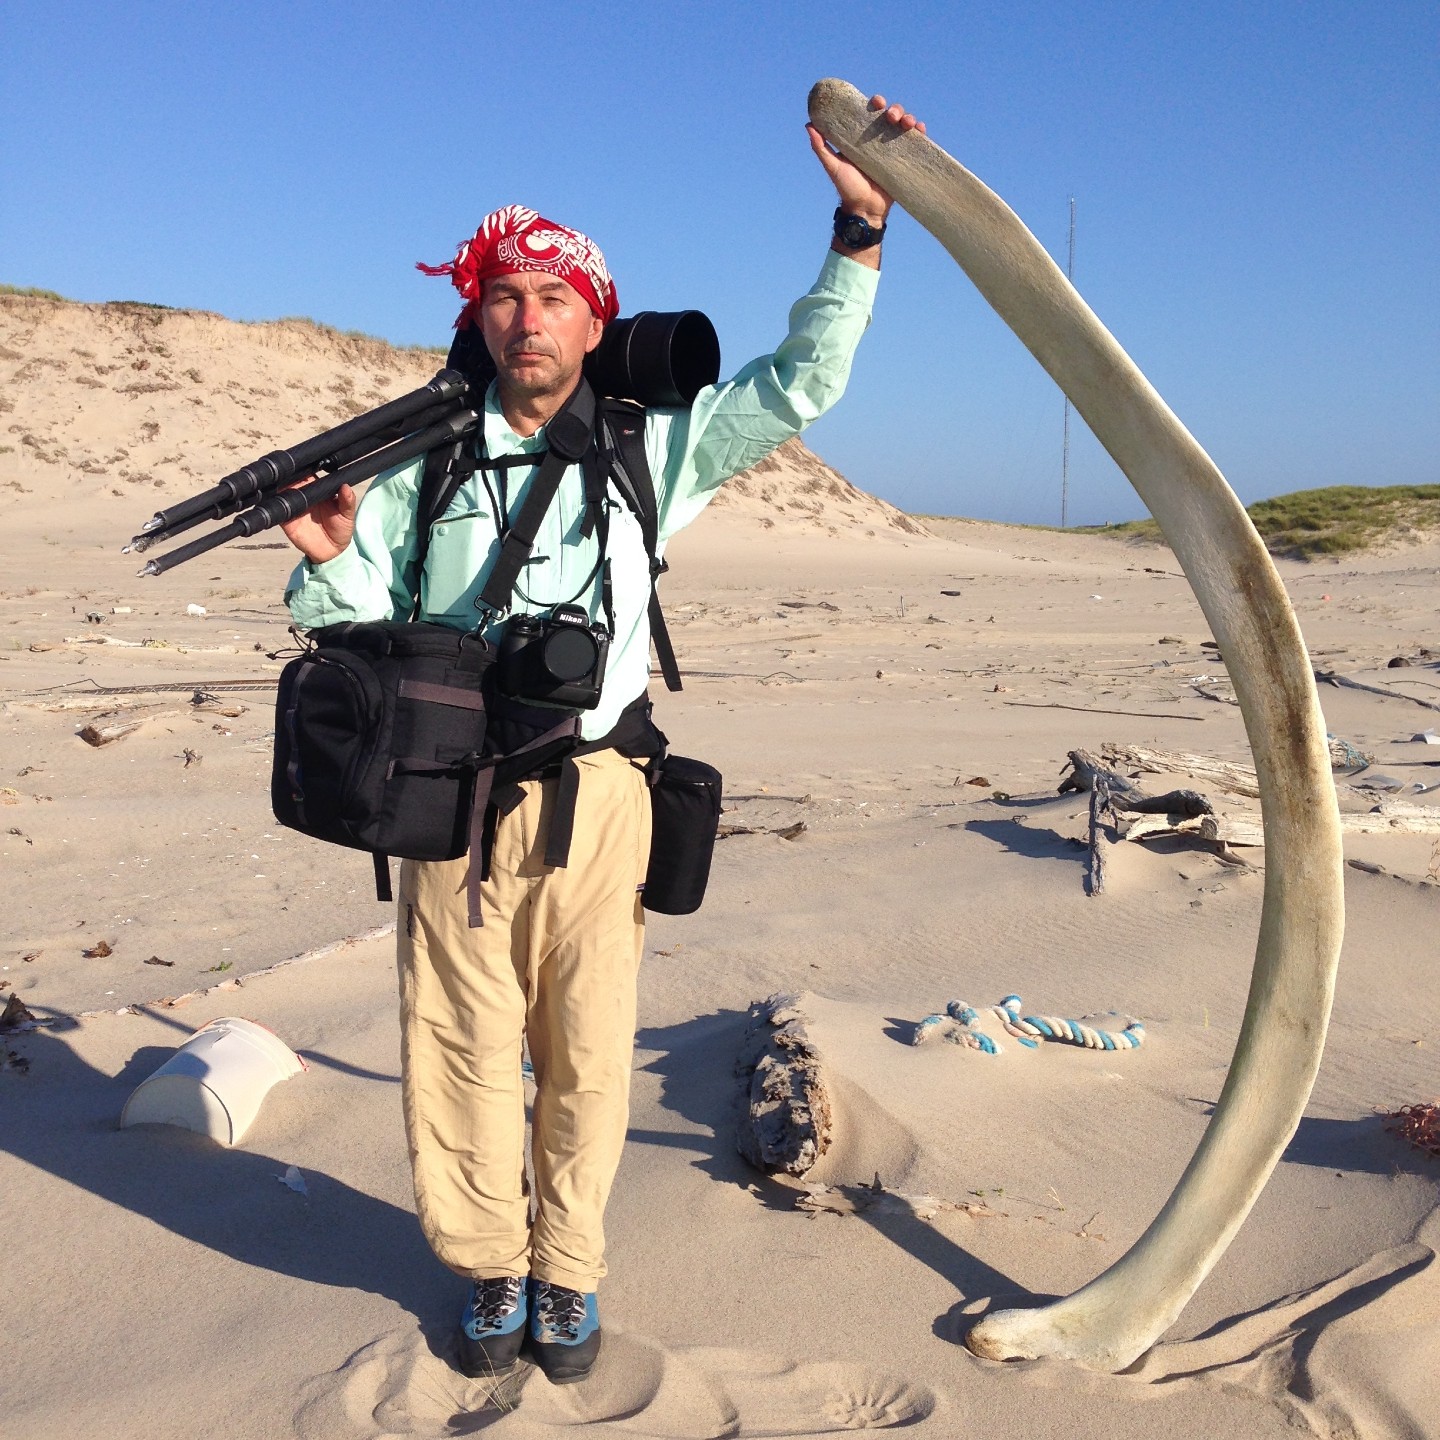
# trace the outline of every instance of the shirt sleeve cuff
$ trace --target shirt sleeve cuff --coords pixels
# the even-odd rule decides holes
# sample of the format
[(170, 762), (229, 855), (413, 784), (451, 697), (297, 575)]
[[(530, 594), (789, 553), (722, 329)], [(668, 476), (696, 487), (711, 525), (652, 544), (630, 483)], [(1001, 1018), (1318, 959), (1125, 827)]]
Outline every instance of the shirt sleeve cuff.
[(343, 586), (363, 571), (363, 565), (353, 541), (344, 550), (330, 560), (318, 564), (307, 559), (302, 562), (301, 570), (307, 580), (318, 580), (333, 586)]
[(869, 306), (877, 292), (881, 272), (831, 249), (827, 250), (814, 290), (830, 293), (846, 300), (853, 300)]
[(295, 623), (305, 629), (312, 629), (338, 620), (350, 618), (350, 607), (343, 597), (363, 591), (366, 574), (364, 564), (353, 542), (332, 560), (318, 563), (303, 559), (293, 572), (284, 597)]

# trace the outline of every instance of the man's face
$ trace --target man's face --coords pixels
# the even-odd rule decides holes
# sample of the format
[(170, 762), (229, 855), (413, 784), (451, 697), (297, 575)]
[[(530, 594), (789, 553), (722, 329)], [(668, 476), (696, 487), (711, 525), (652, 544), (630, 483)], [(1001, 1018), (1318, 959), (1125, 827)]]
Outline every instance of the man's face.
[(567, 281), (541, 272), (523, 272), (492, 277), (485, 282), (480, 314), (483, 337), (498, 369), (501, 384), (513, 394), (525, 396), (568, 394), (577, 381), (586, 354), (598, 345), (604, 326), (576, 290)]

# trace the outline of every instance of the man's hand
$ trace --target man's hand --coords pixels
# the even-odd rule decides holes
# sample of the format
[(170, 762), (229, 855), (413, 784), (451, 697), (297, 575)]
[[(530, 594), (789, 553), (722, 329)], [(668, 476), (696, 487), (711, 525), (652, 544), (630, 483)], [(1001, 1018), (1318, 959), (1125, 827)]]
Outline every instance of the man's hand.
[(335, 558), (347, 548), (353, 535), (358, 499), (352, 487), (344, 484), (335, 495), (280, 527), (287, 538), (313, 564), (319, 564)]
[[(860, 216), (876, 228), (884, 223), (893, 203), (892, 197), (855, 165), (830, 146), (813, 124), (807, 124), (811, 147), (837, 190), (840, 206), (844, 213)], [(925, 125), (899, 103), (888, 105), (882, 95), (871, 96), (869, 103), (871, 111), (882, 112), (884, 120), (900, 131), (917, 130), (925, 134)], [(832, 247), (863, 264), (879, 269), (879, 247), (855, 252), (844, 248), (837, 240)]]

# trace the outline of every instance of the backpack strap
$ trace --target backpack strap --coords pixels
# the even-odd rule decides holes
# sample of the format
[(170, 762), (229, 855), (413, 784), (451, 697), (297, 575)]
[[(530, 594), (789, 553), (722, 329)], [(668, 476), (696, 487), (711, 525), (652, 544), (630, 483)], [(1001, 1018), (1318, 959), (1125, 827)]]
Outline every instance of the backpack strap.
[(414, 621), (419, 617), (422, 579), (433, 526), (445, 512), (463, 484), (476, 471), (477, 465), (470, 452), (469, 441), (461, 441), (427, 452), (417, 502), (416, 559), (414, 589), (410, 619)]
[(616, 485), (639, 522), (650, 566), (651, 589), (649, 607), (650, 631), (667, 689), (673, 692), (683, 689), (678, 667), (658, 596), (658, 577), (668, 570), (668, 564), (656, 555), (658, 544), (658, 506), (644, 441), (646, 409), (636, 402), (605, 397), (599, 404), (607, 435), (614, 446), (607, 445), (609, 468)]

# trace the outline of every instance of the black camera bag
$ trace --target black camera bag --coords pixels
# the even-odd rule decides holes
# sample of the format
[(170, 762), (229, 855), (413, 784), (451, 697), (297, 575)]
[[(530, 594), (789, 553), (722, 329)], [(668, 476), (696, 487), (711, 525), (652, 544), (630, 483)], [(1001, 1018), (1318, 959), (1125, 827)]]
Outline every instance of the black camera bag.
[(486, 713), (481, 684), (495, 657), (495, 649), (479, 636), (442, 625), (405, 622), (352, 622), (325, 627), (310, 634), (308, 651), (284, 667), (278, 688), (271, 802), (280, 823), (324, 841), (358, 849), (424, 860), (455, 859), (466, 852), (476, 765), (485, 741)]

